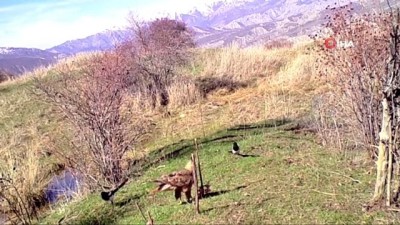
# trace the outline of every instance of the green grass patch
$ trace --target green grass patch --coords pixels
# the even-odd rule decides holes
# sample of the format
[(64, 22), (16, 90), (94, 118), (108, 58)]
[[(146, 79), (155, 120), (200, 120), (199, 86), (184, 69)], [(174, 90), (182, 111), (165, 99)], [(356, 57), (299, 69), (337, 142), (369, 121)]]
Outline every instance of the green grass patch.
[[(210, 182), (213, 195), (200, 201), (201, 215), (196, 215), (193, 204), (180, 205), (174, 198), (172, 192), (161, 192), (152, 199), (147, 193), (156, 186), (150, 181), (164, 174), (183, 168), (194, 149), (192, 141), (187, 140), (153, 152), (153, 164), (137, 179), (132, 181), (117, 193), (114, 208), (107, 202), (102, 201), (98, 193), (93, 194), (80, 201), (55, 210), (39, 222), (45, 224), (55, 224), (63, 217), (64, 224), (141, 224), (145, 223), (135, 203), (139, 204), (144, 210), (150, 212), (156, 224), (190, 224), (227, 223), (232, 224), (301, 223), (314, 224), (331, 223), (376, 223), (399, 222), (397, 215), (384, 212), (364, 213), (361, 209), (372, 195), (374, 177), (367, 173), (372, 168), (363, 164), (349, 166), (356, 153), (344, 155), (334, 152), (328, 152), (316, 143), (312, 135), (295, 134), (282, 128), (290, 126), (285, 120), (276, 127), (269, 122), (263, 125), (241, 126), (219, 132), (199, 140), (202, 169), (205, 182)], [(252, 155), (257, 157), (240, 157), (229, 153), (233, 140), (238, 142), (244, 154)], [(172, 153), (178, 150), (179, 152), (169, 158), (164, 156), (168, 153)]]

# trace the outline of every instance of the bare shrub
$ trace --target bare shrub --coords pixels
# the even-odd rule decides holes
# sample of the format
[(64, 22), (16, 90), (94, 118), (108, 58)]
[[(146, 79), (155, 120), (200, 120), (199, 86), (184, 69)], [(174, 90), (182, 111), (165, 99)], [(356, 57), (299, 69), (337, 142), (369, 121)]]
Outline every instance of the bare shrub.
[[(39, 210), (46, 205), (46, 197), (43, 190), (49, 178), (43, 171), (47, 170), (46, 166), (40, 160), (39, 150), (43, 144), (41, 140), (36, 140), (32, 137), (37, 134), (33, 128), (31, 133), (26, 133), (19, 130), (15, 132), (13, 136), (7, 140), (1, 137), (2, 146), (0, 148), (0, 214), (6, 215), (10, 223), (15, 224), (32, 224), (37, 219)], [(22, 144), (20, 140), (24, 140)]]
[[(333, 48), (327, 48), (323, 38), (329, 37), (325, 34), (314, 37), (316, 39), (320, 62), (319, 67), (320, 73), (329, 77), (329, 82), (335, 86), (337, 97), (348, 99), (348, 103), (352, 111), (351, 119), (357, 122), (357, 129), (352, 131), (362, 133), (357, 136), (363, 139), (360, 141), (371, 154), (371, 158), (375, 155), (380, 125), (381, 113), (381, 107), (380, 100), (383, 94), (379, 91), (382, 87), (382, 77), (385, 73), (385, 69), (387, 64), (386, 60), (388, 55), (388, 41), (390, 26), (387, 22), (388, 20), (388, 14), (373, 14), (360, 16), (356, 17), (351, 15), (353, 9), (351, 4), (337, 8), (333, 8), (332, 13), (326, 26), (327, 30), (331, 32), (330, 36), (337, 40), (337, 46)], [(345, 46), (340, 46), (350, 43), (350, 40), (355, 47)], [(354, 124), (347, 124), (348, 127)]]
[(277, 73), (293, 58), (298, 54), (297, 49), (274, 49), (266, 51), (265, 49), (256, 47), (243, 49), (236, 46), (229, 46), (231, 47), (216, 49), (202, 49), (196, 60), (201, 65), (197, 65), (200, 69), (200, 76), (207, 77), (222, 77), (226, 79), (230, 79), (235, 82), (251, 82), (263, 77), (269, 77)]
[(317, 132), (316, 133), (324, 146), (332, 147), (333, 146), (339, 148), (340, 151), (360, 146), (364, 145), (356, 140), (362, 140), (359, 132), (353, 132), (353, 127), (357, 126), (356, 121), (352, 120), (352, 110), (348, 104), (349, 99), (347, 99), (343, 96), (339, 99), (337, 93), (330, 91), (323, 94), (317, 95), (314, 99), (312, 106), (312, 114), (313, 128), (315, 128)]
[(67, 122), (73, 127), (76, 134), (72, 143), (72, 152), (59, 151), (71, 167), (79, 171), (98, 184), (117, 184), (122, 180), (128, 171), (122, 167), (125, 154), (132, 148), (134, 143), (146, 132), (146, 124), (137, 117), (127, 106), (126, 95), (127, 88), (132, 85), (132, 71), (125, 56), (119, 52), (112, 51), (96, 55), (89, 59), (78, 69), (73, 69), (67, 65), (54, 78), (46, 80), (36, 80), (36, 86), (45, 99), (57, 106), (60, 112), (67, 118)]
[(264, 46), (265, 49), (270, 50), (268, 49), (281, 48), (292, 48), (293, 46), (293, 42), (287, 39), (280, 38), (282, 39), (278, 39), (267, 42)]
[(134, 92), (149, 93), (152, 107), (163, 106), (167, 106), (169, 102), (169, 96), (167, 88), (171, 83), (177, 74), (177, 69), (182, 66), (186, 65), (192, 57), (192, 50), (195, 45), (193, 37), (193, 32), (187, 28), (186, 24), (180, 21), (170, 19), (166, 18), (158, 19), (148, 23), (140, 23), (131, 16), (130, 23), (130, 28), (133, 32), (134, 37), (129, 41), (120, 46), (120, 50), (127, 51), (131, 58), (133, 67), (137, 75), (135, 82), (136, 83)]
[(203, 98), (202, 97), (201, 92), (195, 81), (189, 77), (186, 77), (180, 76), (176, 78), (172, 81), (172, 83), (168, 86), (167, 90), (169, 98), (169, 103), (168, 107), (174, 108), (191, 105), (192, 104), (198, 101)]
[(0, 83), (8, 80), (14, 77), (12, 74), (2, 70), (0, 70)]
[[(400, 9), (394, 11), (388, 0), (390, 12), (374, 13), (355, 17), (349, 14), (352, 10), (351, 5), (343, 6), (335, 10), (333, 16), (327, 26), (333, 33), (334, 39), (330, 38), (330, 42), (325, 43), (327, 49), (320, 48), (322, 61), (325, 65), (326, 72), (331, 72), (336, 78), (331, 80), (337, 89), (338, 96), (343, 95), (349, 100), (347, 105), (351, 107), (354, 119), (358, 124), (358, 128), (354, 131), (361, 131), (364, 146), (371, 152), (371, 156), (376, 158), (377, 171), (374, 194), (371, 201), (373, 205), (381, 203), (384, 199), (387, 207), (397, 203), (400, 195), (400, 183), (398, 178), (400, 174), (399, 150), (400, 104)], [(345, 41), (345, 43), (338, 42), (339, 46), (335, 46), (335, 39)], [(346, 46), (349, 41), (353, 42), (353, 47)], [(369, 209), (372, 205), (367, 205), (365, 210)]]
[(386, 206), (390, 206), (398, 201), (400, 197), (400, 183), (399, 179), (400, 173), (400, 163), (399, 159), (400, 151), (400, 135), (399, 131), (400, 125), (400, 7), (396, 11), (392, 10), (387, 18), (390, 29), (390, 34), (387, 38), (387, 44), (386, 49), (388, 54), (385, 61), (387, 64), (385, 71), (381, 78), (382, 88), (378, 90), (381, 94), (382, 109), (381, 114), (381, 128), (379, 134), (378, 156), (376, 164), (377, 168), (377, 172), (374, 195), (372, 199), (372, 203), (378, 203), (384, 199)]
[(247, 87), (249, 83), (243, 82), (236, 82), (231, 79), (220, 77), (222, 78), (216, 77), (202, 77), (198, 79), (197, 78), (197, 82), (202, 95), (205, 97), (209, 94), (220, 89), (225, 89), (229, 92), (231, 92), (237, 89)]

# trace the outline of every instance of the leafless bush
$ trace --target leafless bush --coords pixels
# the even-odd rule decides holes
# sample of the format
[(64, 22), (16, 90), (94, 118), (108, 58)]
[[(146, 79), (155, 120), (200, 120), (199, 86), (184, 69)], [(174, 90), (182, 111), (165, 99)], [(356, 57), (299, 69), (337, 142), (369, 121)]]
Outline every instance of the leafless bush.
[[(382, 87), (382, 77), (385, 73), (385, 69), (387, 64), (388, 48), (387, 49), (390, 31), (390, 26), (388, 22), (389, 14), (371, 14), (354, 17), (352, 13), (353, 8), (351, 3), (349, 5), (331, 9), (332, 13), (326, 26), (327, 29), (330, 33), (331, 42), (328, 41), (328, 36), (325, 34), (314, 37), (317, 43), (320, 62), (319, 67), (321, 74), (329, 76), (331, 84), (335, 86), (338, 99), (344, 96), (344, 98), (349, 100), (348, 103), (352, 111), (351, 118), (357, 122), (358, 129), (353, 132), (361, 131), (362, 142), (367, 149), (371, 152), (371, 156), (375, 156), (381, 117), (381, 106), (380, 101), (383, 94), (379, 91)], [(332, 41), (336, 41), (336, 46), (332, 45)], [(350, 126), (353, 124), (346, 124)]]
[[(363, 135), (363, 143), (370, 151), (372, 156), (376, 157), (376, 179), (374, 195), (370, 203), (374, 205), (384, 200), (387, 206), (397, 203), (400, 195), (400, 183), (398, 178), (400, 174), (399, 147), (400, 108), (400, 9), (394, 10), (390, 5), (390, 1), (387, 1), (390, 11), (382, 13), (374, 13), (355, 17), (351, 15), (352, 8), (351, 4), (334, 10), (333, 16), (327, 26), (333, 32), (333, 36), (325, 42), (325, 48), (320, 49), (321, 61), (325, 67), (325, 73), (332, 73), (335, 77), (331, 81), (337, 89), (338, 98), (342, 95), (349, 100), (347, 106), (350, 106), (359, 129)], [(366, 205), (366, 211), (372, 205)]]
[(219, 77), (202, 77), (197, 80), (197, 84), (200, 90), (203, 97), (205, 97), (209, 94), (220, 89), (225, 89), (229, 92), (231, 92), (237, 89), (242, 88), (248, 86), (248, 82), (243, 82), (235, 81), (229, 78)]
[(130, 22), (130, 28), (134, 36), (131, 40), (121, 45), (119, 50), (128, 52), (132, 61), (133, 66), (137, 75), (135, 82), (135, 92), (146, 93), (150, 95), (151, 104), (153, 108), (160, 106), (167, 106), (170, 100), (167, 88), (171, 83), (177, 74), (177, 69), (187, 63), (191, 59), (192, 53), (192, 49), (195, 45), (193, 38), (193, 34), (187, 27), (185, 23), (167, 18), (158, 19), (148, 23), (141, 23), (131, 17)]
[(399, 180), (400, 172), (400, 163), (399, 159), (400, 151), (400, 135), (399, 131), (400, 127), (400, 7), (395, 11), (391, 8), (388, 0), (389, 6), (391, 10), (387, 22), (390, 28), (390, 35), (388, 36), (386, 49), (388, 54), (385, 61), (387, 64), (385, 71), (380, 80), (383, 85), (379, 90), (381, 94), (381, 101), (382, 105), (381, 116), (381, 125), (379, 135), (378, 157), (376, 162), (377, 172), (374, 195), (372, 199), (372, 203), (378, 203), (384, 199), (387, 207), (397, 203), (400, 197), (400, 184)]
[(282, 39), (278, 39), (267, 42), (264, 46), (264, 48), (268, 50), (268, 49), (281, 48), (289, 48), (293, 47), (293, 42), (287, 39), (280, 38)]
[(0, 70), (0, 83), (8, 80), (14, 77), (12, 74), (2, 70)]
[(168, 87), (167, 90), (169, 98), (169, 105), (167, 106), (174, 108), (178, 107), (187, 106), (196, 102), (202, 98), (201, 92), (195, 81), (189, 77), (180, 76), (175, 79), (172, 82)]
[(20, 189), (21, 185), (24, 181), (20, 179), (15, 180), (11, 178), (5, 177), (0, 177), (0, 186), (1, 190), (0, 193), (0, 198), (4, 203), (0, 205), (2, 208), (1, 213), (11, 216), (10, 221), (12, 223), (19, 224), (17, 223), (28, 224), (33, 224), (33, 221), (38, 218), (38, 207), (44, 200), (34, 196), (33, 193), (27, 193), (23, 191), (31, 190), (33, 189)]
[[(46, 184), (48, 177), (42, 171), (48, 169), (40, 161), (38, 151), (42, 145), (42, 141), (26, 138), (37, 133), (33, 130), (31, 134), (15, 132), (13, 136), (7, 140), (0, 138), (2, 145), (0, 148), (0, 217), (2, 213), (8, 217), (9, 223), (16, 224), (32, 224), (38, 215), (38, 211), (46, 204), (45, 194), (42, 190)], [(23, 136), (25, 139), (23, 143), (19, 142)], [(15, 148), (21, 144), (22, 149)]]
[(316, 96), (314, 99), (312, 107), (312, 119), (313, 123), (311, 126), (316, 129), (316, 133), (324, 146), (334, 146), (338, 148), (342, 151), (343, 150), (357, 147), (362, 144), (357, 141), (362, 139), (359, 132), (353, 132), (353, 128), (357, 125), (353, 119), (352, 111), (348, 104), (349, 99), (347, 99), (343, 96), (339, 99), (337, 93), (329, 92)]
[(47, 100), (56, 105), (62, 114), (67, 118), (67, 122), (74, 128), (73, 132), (77, 132), (71, 143), (73, 147), (71, 152), (59, 151), (71, 167), (79, 171), (88, 178), (100, 183), (113, 184), (119, 183), (124, 177), (128, 171), (123, 168), (125, 154), (132, 148), (134, 143), (139, 140), (146, 131), (146, 124), (130, 110), (126, 97), (127, 88), (131, 86), (133, 81), (132, 67), (129, 67), (128, 60), (121, 52), (113, 51), (95, 55), (89, 59), (78, 70), (66, 65), (55, 78), (36, 80), (36, 87)]

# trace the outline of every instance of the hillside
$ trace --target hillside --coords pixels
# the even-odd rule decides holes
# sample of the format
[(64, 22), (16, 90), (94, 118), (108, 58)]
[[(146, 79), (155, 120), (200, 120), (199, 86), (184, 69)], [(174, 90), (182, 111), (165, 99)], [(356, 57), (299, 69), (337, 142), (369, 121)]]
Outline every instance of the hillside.
[[(156, 187), (151, 181), (162, 175), (181, 169), (195, 150), (192, 141), (186, 140), (167, 147), (159, 152), (159, 156), (172, 152), (178, 153), (178, 157), (161, 162), (145, 171), (144, 175), (124, 187), (116, 197), (114, 209), (109, 202), (102, 201), (97, 193), (81, 201), (54, 211), (50, 216), (41, 221), (44, 224), (56, 224), (62, 217), (65, 224), (144, 224), (145, 222), (136, 204), (145, 212), (150, 212), (155, 224), (242, 224), (313, 223), (317, 224), (338, 223), (342, 224), (357, 223), (386, 223), (398, 221), (396, 214), (364, 213), (360, 210), (371, 194), (373, 179), (368, 174), (373, 165), (364, 165), (357, 161), (357, 154), (345, 156), (327, 151), (317, 144), (313, 135), (288, 131), (292, 127), (290, 121), (272, 121), (259, 124), (250, 124), (246, 127), (238, 126), (230, 128), (200, 139), (200, 148), (199, 153), (204, 179), (211, 184), (212, 192), (200, 202), (201, 214), (197, 215), (192, 204), (181, 204), (173, 198), (173, 192), (163, 192), (153, 198), (148, 193)], [(237, 141), (248, 157), (235, 156), (229, 153), (232, 141)]]
[[(313, 124), (316, 117), (315, 100), (323, 93), (329, 92), (330, 88), (325, 81), (318, 79), (311, 63), (315, 56), (307, 54), (305, 46), (296, 46), (292, 48), (270, 49), (255, 48), (241, 49), (233, 47), (214, 50), (200, 49), (192, 66), (182, 72), (192, 77), (207, 89), (206, 96), (186, 105), (171, 105), (168, 116), (158, 112), (145, 114), (156, 124), (150, 135), (128, 156), (139, 160), (139, 165), (128, 184), (117, 193), (114, 209), (108, 202), (102, 201), (98, 193), (80, 196), (54, 205), (46, 205), (40, 215), (40, 224), (79, 224), (144, 223), (136, 204), (150, 212), (156, 224), (175, 223), (179, 224), (222, 223), (242, 224), (249, 223), (377, 223), (399, 222), (399, 217), (395, 212), (381, 211), (363, 212), (363, 205), (372, 197), (374, 165), (362, 151), (341, 151), (323, 146)], [(34, 93), (32, 77), (0, 83), (0, 142), (5, 143), (0, 149), (1, 156), (13, 153), (27, 158), (30, 163), (26, 164), (19, 162), (16, 172), (28, 180), (23, 184), (34, 185), (34, 191), (40, 193), (58, 170), (59, 159), (50, 153), (56, 148), (66, 152), (70, 150), (69, 140), (72, 131), (53, 107), (40, 100)], [(200, 201), (201, 215), (196, 215), (191, 204), (178, 205), (171, 192), (160, 193), (153, 200), (147, 193), (155, 187), (151, 181), (162, 175), (182, 168), (194, 150), (193, 139), (198, 138), (200, 145), (199, 153), (206, 182), (210, 182), (212, 191), (209, 197)], [(235, 156), (228, 153), (233, 141), (237, 141), (246, 157)], [(41, 77), (56, 75), (56, 70), (48, 70), (31, 76)], [(175, 99), (188, 94), (180, 85), (174, 92)], [(3, 169), (12, 170), (12, 164), (1, 164)]]
[(60, 55), (52, 53), (48, 51), (38, 49), (30, 48), (12, 48), (0, 47), (0, 68), (6, 72), (15, 75), (20, 75), (24, 73), (29, 72), (39, 67), (44, 67), (54, 63), (60, 58)]
[[(328, 8), (337, 5), (337, 0), (237, 0), (235, 1), (220, 1), (213, 4), (205, 11), (193, 10), (187, 13), (174, 15), (176, 19), (186, 22), (195, 32), (198, 45), (204, 47), (219, 47), (234, 44), (241, 46), (249, 46), (261, 44), (278, 39), (306, 39), (321, 28), (321, 25), (325, 22), (325, 16), (330, 13)], [(13, 51), (3, 49), (0, 53), (0, 68), (8, 72), (18, 75), (36, 68), (54, 63), (56, 59), (65, 57), (80, 53), (94, 51), (103, 51), (112, 48), (115, 44), (125, 40), (129, 32), (122, 29), (120, 30), (110, 30), (74, 40), (70, 40), (45, 50), (25, 48), (13, 48)], [(377, 8), (387, 9), (385, 1), (378, 6), (375, 2), (346, 0), (338, 2), (342, 5), (352, 2), (355, 14), (370, 12)], [(400, 5), (400, 3), (393, 1), (392, 6)]]
[[(325, 1), (310, 0), (312, 1), (284, 0), (273, 1), (258, 0), (254, 1), (237, 1), (229, 4), (222, 1), (211, 6), (209, 12), (203, 12), (195, 11), (190, 14), (182, 14), (177, 17), (186, 22), (196, 30), (198, 34), (197, 38), (200, 45), (216, 47), (217, 46), (225, 46), (234, 43), (245, 46), (260, 44), (270, 40), (281, 38), (291, 38), (310, 35), (319, 29), (321, 25), (325, 22), (324, 17), (328, 14), (326, 8), (330, 5), (332, 6), (337, 2), (333, 0)], [(347, 4), (351, 1), (341, 1), (340, 4)], [(359, 10), (359, 5), (356, 6)]]
[(66, 56), (74, 55), (78, 53), (96, 51), (104, 51), (113, 48), (116, 44), (121, 42), (125, 40), (129, 32), (122, 30), (111, 30), (109, 31), (105, 31), (101, 33), (95, 34), (81, 39), (71, 40), (56, 46), (46, 49), (46, 51), (59, 54)]

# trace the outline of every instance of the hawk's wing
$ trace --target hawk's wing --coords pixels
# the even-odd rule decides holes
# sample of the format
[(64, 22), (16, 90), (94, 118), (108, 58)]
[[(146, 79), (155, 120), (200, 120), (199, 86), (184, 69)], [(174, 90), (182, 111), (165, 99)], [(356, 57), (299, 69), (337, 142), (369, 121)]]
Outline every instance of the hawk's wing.
[(162, 176), (157, 180), (155, 181), (160, 184), (158, 185), (163, 185), (175, 187), (183, 187), (189, 185), (192, 181), (193, 177), (192, 176), (192, 171), (186, 170), (182, 170), (180, 171), (174, 172), (170, 174)]

